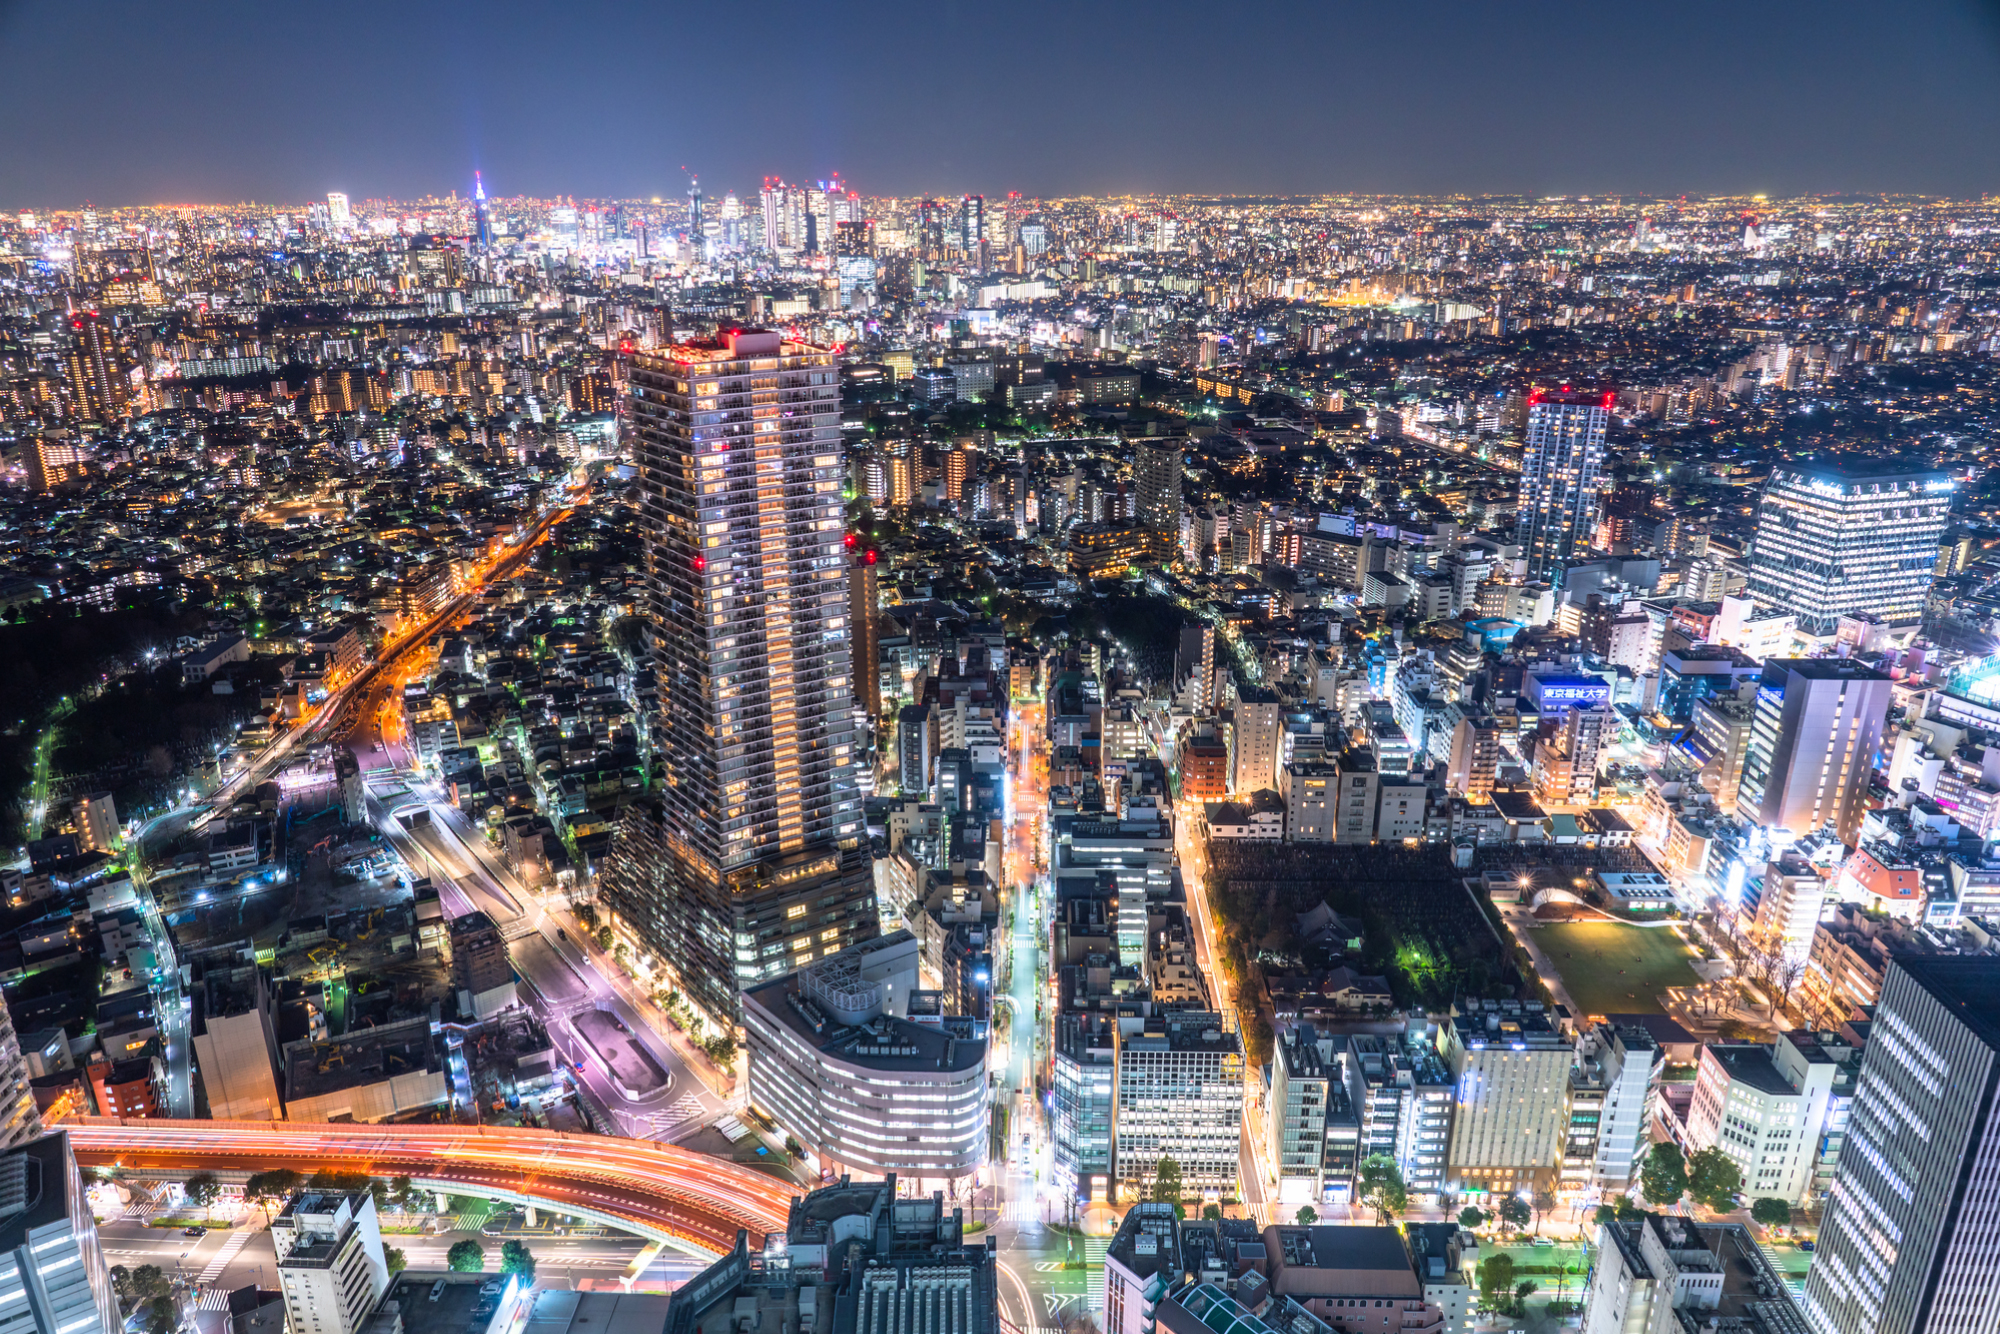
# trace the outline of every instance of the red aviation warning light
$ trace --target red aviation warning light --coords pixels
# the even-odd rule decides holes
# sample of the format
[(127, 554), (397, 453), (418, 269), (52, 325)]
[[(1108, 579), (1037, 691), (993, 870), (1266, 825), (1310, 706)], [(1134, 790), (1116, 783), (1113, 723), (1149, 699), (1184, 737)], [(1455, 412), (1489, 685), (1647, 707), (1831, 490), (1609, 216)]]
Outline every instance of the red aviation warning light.
[(692, 558), (692, 568), (697, 573), (705, 572), (707, 566), (707, 562), (705, 556), (698, 554)]
[(850, 550), (854, 549), (858, 544), (856, 535), (851, 532), (844, 535), (843, 543), (846, 548)]
[(870, 549), (865, 552), (863, 560), (866, 565), (872, 566), (876, 564), (878, 559), (878, 554), (874, 549)]

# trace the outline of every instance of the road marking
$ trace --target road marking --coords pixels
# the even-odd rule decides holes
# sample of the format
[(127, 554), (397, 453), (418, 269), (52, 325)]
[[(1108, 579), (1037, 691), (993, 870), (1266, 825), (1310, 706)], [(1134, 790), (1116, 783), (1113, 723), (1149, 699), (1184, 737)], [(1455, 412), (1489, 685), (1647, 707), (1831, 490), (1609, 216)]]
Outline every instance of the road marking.
[(206, 1285), (214, 1282), (248, 1241), (253, 1229), (245, 1228), (234, 1229), (197, 1279), (197, 1284)]

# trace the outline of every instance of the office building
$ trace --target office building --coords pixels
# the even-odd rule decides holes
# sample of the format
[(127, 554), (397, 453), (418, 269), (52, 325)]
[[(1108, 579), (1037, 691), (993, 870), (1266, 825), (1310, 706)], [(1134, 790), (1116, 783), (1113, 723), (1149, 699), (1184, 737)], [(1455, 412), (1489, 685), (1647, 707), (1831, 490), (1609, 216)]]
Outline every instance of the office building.
[(920, 944), (908, 931), (901, 930), (854, 947), (746, 992), (743, 1001), (749, 1052), (750, 1103), (805, 1146), (809, 1165), (819, 1170), (901, 1174), (916, 1179), (955, 1179), (971, 1175), (985, 1160), (989, 1129), (985, 1026), (972, 1018), (944, 1017), (921, 1023), (906, 1017), (919, 978)]
[(1784, 829), (1801, 837), (1830, 824), (1844, 844), (1856, 845), (1878, 748), (1891, 699), (1892, 683), (1887, 675), (1849, 659), (1770, 659), (1763, 668), (1738, 794), (1739, 812), (1768, 829)]
[(1501, 1002), (1501, 1009), (1457, 1015), (1440, 1030), (1439, 1041), (1457, 1086), (1449, 1157), (1449, 1175), (1466, 1194), (1556, 1190), (1560, 1163), (1568, 1132), (1567, 1101), (1573, 1050), (1539, 1009), (1529, 1010), (1517, 1002)]
[(1768, 1334), (1806, 1334), (1809, 1326), (1789, 1296), (1785, 1279), (1773, 1267), (1748, 1229), (1738, 1224), (1704, 1224), (1682, 1217), (1650, 1214), (1637, 1222), (1600, 1225), (1596, 1262), (1589, 1279), (1582, 1324), (1584, 1334)]
[(352, 214), (349, 196), (341, 192), (329, 192), (326, 197), (327, 201), (328, 221), (333, 228), (344, 230), (352, 225)]
[(1359, 1127), (1358, 1159), (1384, 1154), (1395, 1161), (1413, 1195), (1438, 1193), (1445, 1188), (1448, 1179), (1450, 1141), (1456, 1106), (1456, 1082), (1446, 1061), (1426, 1039), (1363, 1034), (1347, 1037), (1344, 1071)]
[(1184, 440), (1177, 438), (1148, 438), (1136, 442), (1133, 463), (1137, 492), (1137, 516), (1140, 524), (1156, 531), (1178, 533), (1182, 503), (1181, 476)]
[(1870, 462), (1778, 464), (1761, 498), (1749, 564), (1748, 592), (1761, 603), (1796, 615), (1802, 633), (1831, 636), (1843, 614), (1865, 613), (1893, 626), (1920, 620), (1937, 561), (1938, 542), (1948, 522), (1954, 484), (1944, 473)]
[(1341, 1048), (1345, 1040), (1321, 1035), (1309, 1024), (1281, 1032), (1274, 1046), (1269, 1113), (1266, 1119), (1267, 1154), (1278, 1175), (1278, 1201), (1282, 1204), (1344, 1203), (1351, 1197), (1353, 1175), (1360, 1156), (1360, 1124), (1350, 1094)]
[(1605, 1193), (1623, 1192), (1632, 1185), (1640, 1158), (1650, 1142), (1650, 1128), (1657, 1111), (1660, 1083), (1665, 1067), (1665, 1052), (1641, 1026), (1602, 1023), (1580, 1033), (1576, 1046), (1577, 1067), (1595, 1079), (1600, 1090), (1591, 1165), (1587, 1184)]
[(1117, 1089), (1113, 1123), (1114, 1165), (1122, 1190), (1138, 1191), (1151, 1181), (1162, 1157), (1175, 1159), (1189, 1194), (1215, 1199), (1236, 1194), (1244, 1097), (1244, 1064), (1239, 1034), (1224, 1030), (1222, 1016), (1212, 1012), (1182, 1011), (1121, 1020), (1118, 1043)]
[(356, 1334), (388, 1288), (389, 1276), (373, 1194), (365, 1190), (350, 1193), (306, 1191), (292, 1197), (270, 1227), (277, 1263), (277, 1274), (291, 1334)]
[(1692, 1151), (1718, 1146), (1738, 1164), (1745, 1198), (1774, 1197), (1802, 1205), (1814, 1178), (1827, 1117), (1839, 1098), (1851, 1097), (1862, 1059), (1862, 1050), (1834, 1036), (1801, 1032), (1781, 1034), (1775, 1044), (1708, 1044), (1701, 1049), (1696, 1083), (1687, 1117), (1687, 1147)]
[(728, 330), (720, 338), (633, 354), (631, 400), (661, 704), (652, 729), (662, 769), (657, 799), (628, 808), (605, 876), (604, 901), (691, 1002), (721, 1024), (736, 1021), (741, 989), (798, 967), (801, 954), (857, 944), (878, 932), (854, 777), (849, 599), (843, 552), (838, 386), (833, 354), (762, 330)]
[(1106, 1015), (1066, 1013), (1055, 1017), (1051, 1072), (1050, 1138), (1056, 1186), (1078, 1201), (1108, 1201), (1113, 1193), (1112, 1122), (1114, 1117), (1117, 1033)]
[(83, 1181), (64, 1131), (16, 1143), (0, 1154), (0, 1324), (12, 1334), (119, 1334), (124, 1324)]
[(2000, 1132), (2000, 962), (1983, 957), (1905, 957), (1893, 961), (1884, 980), (1802, 1304), (1817, 1334), (1915, 1334), (1919, 1331), (1994, 1331), (2000, 1323)]
[(1597, 523), (1607, 423), (1615, 395), (1609, 392), (1571, 390), (1567, 385), (1558, 390), (1535, 389), (1528, 397), (1528, 413), (1516, 523), (1518, 543), (1528, 563), (1528, 578), (1561, 587), (1563, 572), (1585, 555)]
[[(899, 1197), (896, 1177), (878, 1181), (841, 1180), (793, 1199), (785, 1226), (752, 1247), (748, 1232), (739, 1231), (734, 1249), (674, 1291), (664, 1334), (720, 1334), (724, 1331), (768, 1334), (996, 1334), (1002, 1327), (998, 1308), (997, 1249), (990, 1231), (979, 1245), (966, 1243), (962, 1209), (946, 1209), (943, 1194)], [(606, 1323), (617, 1334), (628, 1334), (618, 1321)]]

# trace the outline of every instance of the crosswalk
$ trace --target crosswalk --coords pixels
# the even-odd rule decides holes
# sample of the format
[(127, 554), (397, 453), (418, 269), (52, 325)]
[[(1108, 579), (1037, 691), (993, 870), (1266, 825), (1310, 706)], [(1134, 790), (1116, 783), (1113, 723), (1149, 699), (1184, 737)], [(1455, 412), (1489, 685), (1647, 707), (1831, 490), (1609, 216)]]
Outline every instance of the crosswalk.
[(492, 1216), (489, 1210), (484, 1212), (469, 1212), (457, 1214), (452, 1217), (451, 1228), (455, 1230), (479, 1232), (483, 1229)]
[(1106, 1308), (1106, 1289), (1105, 1258), (1111, 1238), (1087, 1237), (1084, 1241), (1088, 1285), (1089, 1309), (1093, 1312), (1103, 1312)]
[(229, 1299), (229, 1291), (219, 1288), (203, 1288), (199, 1293), (195, 1304), (198, 1311), (224, 1311), (228, 1309)]
[(197, 1278), (197, 1283), (204, 1286), (211, 1284), (222, 1274), (229, 1264), (248, 1241), (253, 1229), (245, 1227), (233, 1230), (211, 1258), (207, 1266)]
[(1769, 1243), (1760, 1239), (1757, 1244), (1765, 1259), (1770, 1266), (1774, 1274), (1778, 1275), (1786, 1284), (1793, 1297), (1803, 1296), (1804, 1284), (1802, 1279), (1793, 1278), (1781, 1263), (1779, 1255)]

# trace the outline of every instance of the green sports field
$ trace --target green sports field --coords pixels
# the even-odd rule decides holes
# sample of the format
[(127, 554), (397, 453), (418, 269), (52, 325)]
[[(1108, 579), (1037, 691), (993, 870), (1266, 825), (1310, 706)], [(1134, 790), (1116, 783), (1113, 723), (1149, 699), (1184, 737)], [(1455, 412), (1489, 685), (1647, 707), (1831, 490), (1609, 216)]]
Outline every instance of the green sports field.
[(1536, 944), (1560, 973), (1571, 998), (1585, 1014), (1662, 1013), (1656, 997), (1670, 986), (1693, 985), (1700, 980), (1689, 965), (1689, 956), (1677, 933), (1667, 928), (1648, 929), (1600, 920), (1545, 924), (1532, 933)]

